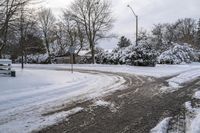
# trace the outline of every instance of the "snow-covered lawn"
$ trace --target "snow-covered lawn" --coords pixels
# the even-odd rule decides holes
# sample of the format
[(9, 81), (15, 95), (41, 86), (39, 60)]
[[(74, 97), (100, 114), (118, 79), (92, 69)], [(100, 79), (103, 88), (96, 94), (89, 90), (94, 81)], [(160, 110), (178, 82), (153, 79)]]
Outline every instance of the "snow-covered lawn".
[(48, 125), (55, 123), (59, 120), (63, 119), (71, 114), (78, 112), (82, 110), (82, 108), (78, 107), (68, 111), (65, 111), (48, 116), (41, 116), (56, 107), (58, 107), (67, 102), (78, 100), (86, 98), (91, 98), (102, 95), (109, 92), (121, 87), (121, 86), (125, 81), (122, 77), (109, 75), (99, 74), (87, 74), (79, 73), (75, 72), (74, 74), (66, 71), (46, 70), (25, 69), (23, 71), (17, 68), (16, 69), (17, 77), (15, 78), (7, 76), (0, 76), (0, 133), (25, 133), (42, 127)]
[[(167, 77), (173, 77), (170, 79), (166, 81), (169, 83), (169, 87), (165, 87), (161, 90), (164, 91), (171, 92), (175, 91), (179, 88), (180, 88), (182, 84), (187, 83), (196, 79), (200, 77), (200, 63), (192, 63), (192, 64), (172, 65), (156, 65), (156, 67), (141, 67), (122, 65), (97, 65), (99, 64), (91, 65), (80, 65), (82, 64), (74, 65), (75, 70), (76, 69), (89, 70), (94, 70), (110, 72), (118, 73), (116, 72), (124, 73), (140, 75), (145, 76), (150, 76), (158, 78)], [(67, 64), (68, 65), (58, 64), (59, 65), (55, 64), (51, 65), (27, 65), (27, 67), (41, 68), (56, 69), (54, 68), (60, 69), (70, 69), (71, 66)], [(17, 67), (19, 67), (19, 65), (14, 65)]]
[[(110, 72), (119, 72), (124, 73), (135, 74), (145, 76), (150, 76), (159, 78), (161, 77), (165, 77), (177, 75), (181, 73), (193, 70), (200, 69), (200, 63), (193, 63), (191, 64), (173, 65), (156, 65), (156, 67), (142, 67), (123, 65), (104, 65), (94, 64), (96, 65), (90, 64), (75, 64), (74, 67), (75, 69), (92, 70), (96, 70)], [(31, 64), (25, 66), (30, 67), (39, 68), (43, 68), (56, 69), (54, 68), (60, 69), (58, 68), (66, 69), (66, 68), (70, 69), (71, 67), (71, 65), (67, 64), (61, 64), (43, 65), (29, 65)], [(16, 67), (20, 67), (20, 65), (13, 65)]]
[[(169, 86), (161, 88), (161, 92), (172, 92), (178, 90), (184, 84), (192, 81), (195, 80), (200, 77), (200, 63), (192, 63), (192, 64), (172, 65), (156, 65), (156, 67), (139, 67), (135, 66), (119, 65), (101, 65), (97, 64), (93, 65), (87, 64), (78, 64), (74, 65), (75, 70), (76, 69), (87, 70), (95, 70), (108, 72), (121, 73), (125, 73), (138, 75), (145, 76), (150, 76), (158, 78), (167, 77), (173, 77), (166, 81), (169, 83)], [(26, 67), (30, 68), (57, 69), (70, 69), (71, 67), (71, 65), (67, 64), (62, 64), (42, 65), (32, 65), (28, 64), (30, 65), (26, 65)], [(20, 67), (20, 65), (13, 65), (16, 67)]]

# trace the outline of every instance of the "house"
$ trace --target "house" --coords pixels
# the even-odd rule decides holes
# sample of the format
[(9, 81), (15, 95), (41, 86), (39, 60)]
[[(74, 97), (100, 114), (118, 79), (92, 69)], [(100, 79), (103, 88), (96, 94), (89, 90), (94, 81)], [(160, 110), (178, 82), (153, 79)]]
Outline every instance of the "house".
[[(71, 64), (72, 62), (71, 57), (71, 55), (68, 51), (65, 55), (57, 56), (53, 59), (53, 62), (57, 64)], [(91, 56), (91, 52), (87, 50), (83, 50), (81, 51), (80, 51), (78, 55), (76, 54), (74, 54), (73, 59), (74, 57), (74, 62), (72, 63), (77, 64), (80, 64), (82, 59), (86, 58), (90, 58)]]

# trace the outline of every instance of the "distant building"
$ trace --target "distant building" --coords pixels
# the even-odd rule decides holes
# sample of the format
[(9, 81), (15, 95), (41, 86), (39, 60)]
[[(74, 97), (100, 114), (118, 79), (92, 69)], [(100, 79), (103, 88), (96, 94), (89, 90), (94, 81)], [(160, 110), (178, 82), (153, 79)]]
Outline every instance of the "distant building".
[[(70, 64), (71, 62), (71, 55), (68, 51), (65, 55), (57, 56), (53, 59), (53, 62), (57, 64)], [(91, 56), (91, 52), (88, 50), (83, 50), (81, 51), (80, 51), (78, 55), (76, 54), (74, 54), (74, 62), (75, 60), (74, 64), (80, 64), (82, 59), (86, 58), (90, 58)]]

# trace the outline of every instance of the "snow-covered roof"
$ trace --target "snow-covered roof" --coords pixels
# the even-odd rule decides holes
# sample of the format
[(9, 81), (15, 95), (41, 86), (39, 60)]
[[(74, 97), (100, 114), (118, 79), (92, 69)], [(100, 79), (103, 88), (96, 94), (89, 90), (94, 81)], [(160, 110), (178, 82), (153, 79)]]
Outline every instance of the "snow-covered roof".
[(81, 50), (78, 55), (80, 56), (84, 56), (89, 53), (90, 53), (90, 50)]
[(0, 64), (12, 64), (12, 61), (8, 59), (0, 59)]

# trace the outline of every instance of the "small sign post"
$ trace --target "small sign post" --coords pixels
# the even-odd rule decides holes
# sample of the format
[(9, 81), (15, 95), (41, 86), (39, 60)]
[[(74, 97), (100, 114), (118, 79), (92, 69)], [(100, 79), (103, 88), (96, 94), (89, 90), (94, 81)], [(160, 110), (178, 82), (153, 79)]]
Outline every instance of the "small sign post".
[(74, 60), (74, 56), (73, 56), (75, 52), (75, 47), (71, 46), (70, 45), (69, 52), (71, 56), (70, 57), (71, 67), (71, 71), (73, 74), (73, 68)]

